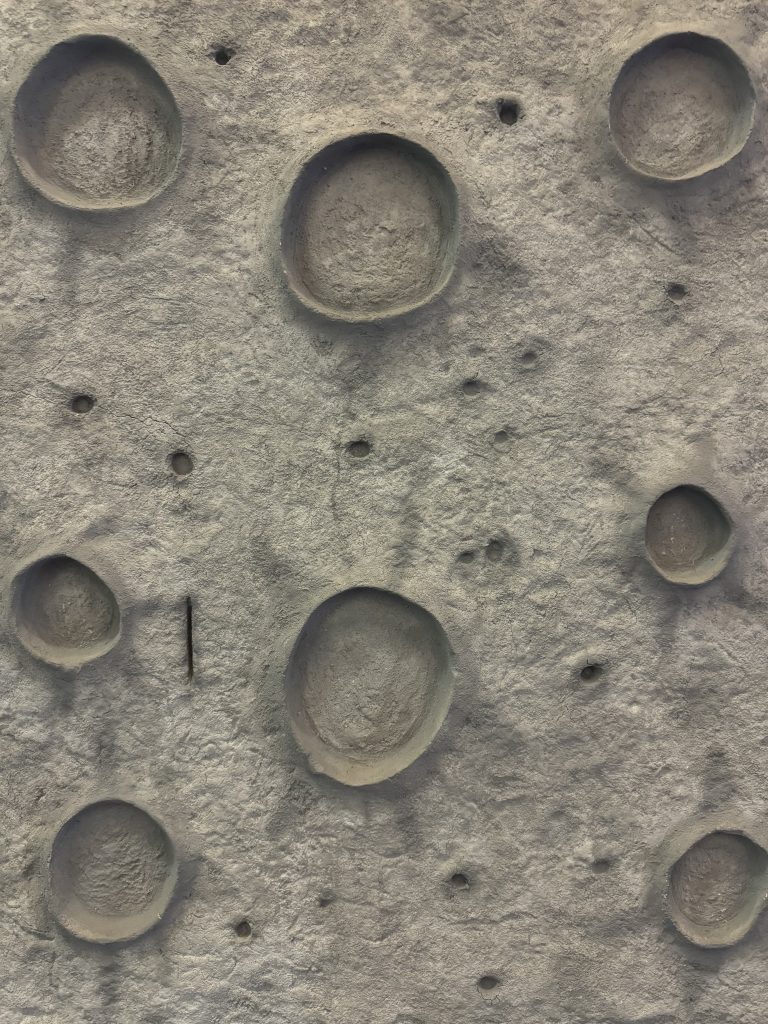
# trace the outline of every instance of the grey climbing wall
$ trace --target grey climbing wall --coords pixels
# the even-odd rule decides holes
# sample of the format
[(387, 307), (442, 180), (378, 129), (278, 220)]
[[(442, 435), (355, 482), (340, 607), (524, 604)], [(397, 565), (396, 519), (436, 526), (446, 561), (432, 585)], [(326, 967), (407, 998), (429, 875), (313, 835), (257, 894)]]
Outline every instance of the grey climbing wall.
[(674, 3), (304, 0), (289, 2), (0, 0), (4, 157), (0, 167), (1, 268), (0, 685), (0, 1024), (680, 1024), (763, 1024), (768, 1006), (768, 811), (766, 311), (766, 11), (743, 0)]

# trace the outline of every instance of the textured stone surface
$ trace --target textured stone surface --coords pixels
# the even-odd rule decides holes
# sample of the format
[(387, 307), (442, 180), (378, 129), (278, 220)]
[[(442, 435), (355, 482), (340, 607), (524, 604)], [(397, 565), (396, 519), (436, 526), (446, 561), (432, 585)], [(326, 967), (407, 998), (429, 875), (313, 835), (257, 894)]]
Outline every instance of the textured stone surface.
[[(760, 4), (738, 0), (668, 5), (443, 0), (266, 3), (1, 1), (5, 159), (0, 166), (3, 437), (1, 699), (0, 1020), (80, 1024), (449, 1024), (764, 1024), (768, 913), (731, 950), (698, 950), (665, 919), (660, 888), (666, 837), (714, 814), (752, 835), (767, 811), (768, 697), (765, 680), (767, 495), (765, 90), (768, 22)], [(303, 308), (288, 292), (277, 249), (282, 205), (299, 166), (332, 139), (370, 130), (411, 137), (437, 155), (459, 188), (462, 224), (454, 276), (434, 303), (382, 324), (331, 323)], [(391, 780), (355, 789), (311, 772), (289, 729), (282, 676), (294, 641), (312, 611), (336, 593), (360, 586), (394, 591), (434, 615), (454, 650), (455, 693), (444, 723), (427, 752)], [(172, 91), (184, 126), (178, 176), (155, 200), (136, 209), (87, 213), (57, 207), (23, 181), (10, 152), (15, 91), (51, 45), (82, 32), (113, 35), (136, 48)], [(661, 185), (632, 174), (607, 131), (610, 88), (625, 59), (654, 35), (689, 29), (721, 38), (743, 58), (756, 89), (755, 128), (741, 153), (721, 169), (686, 183)], [(46, 862), (56, 830), (85, 804), (122, 798), (156, 814), (174, 841), (180, 882), (160, 926), (130, 944), (98, 947), (67, 936), (53, 919)], [(111, 652), (73, 672), (46, 666), (20, 645), (10, 610), (10, 583), (28, 563), (64, 554), (95, 571), (119, 602), (122, 634)], [(720, 577), (702, 587), (678, 587), (655, 573), (644, 553), (646, 514), (659, 495), (683, 484), (706, 489), (730, 516), (737, 548)], [(518, 116), (497, 117), (500, 98), (518, 102)]]

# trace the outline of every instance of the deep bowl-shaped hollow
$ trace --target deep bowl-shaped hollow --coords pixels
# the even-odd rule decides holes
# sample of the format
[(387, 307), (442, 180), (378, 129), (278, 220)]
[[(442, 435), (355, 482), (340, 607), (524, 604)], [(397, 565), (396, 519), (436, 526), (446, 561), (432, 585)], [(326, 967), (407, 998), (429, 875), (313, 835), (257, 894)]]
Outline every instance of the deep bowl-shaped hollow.
[(670, 582), (693, 586), (708, 582), (721, 573), (727, 564), (732, 552), (734, 540), (730, 520), (720, 504), (702, 488), (684, 485), (663, 493), (650, 508), (646, 521), (645, 542), (649, 560), (658, 573)]
[(296, 740), (309, 757), (311, 767), (349, 785), (357, 786), (382, 781), (407, 767), (427, 748), (442, 724), (452, 698), (453, 678), (450, 649), (445, 633), (435, 618), (420, 606), (393, 593), (375, 589), (359, 588), (343, 592), (322, 603), (307, 620), (292, 650), (285, 677), (288, 714)]
[(49, 867), (52, 912), (63, 929), (82, 939), (94, 943), (122, 942), (135, 938), (152, 928), (163, 916), (173, 895), (177, 878), (177, 863), (173, 844), (166, 831), (153, 816), (134, 804), (119, 799), (111, 799), (89, 804), (74, 815), (58, 831), (51, 850)]
[(19, 169), (27, 181), (49, 199), (64, 206), (85, 210), (119, 209), (141, 205), (157, 195), (174, 176), (180, 156), (182, 137), (181, 117), (173, 96), (160, 75), (142, 55), (118, 39), (103, 35), (82, 35), (56, 44), (38, 61), (19, 89), (14, 102), (12, 149)]
[(288, 195), (281, 223), (281, 257), (285, 278), (296, 296), (310, 309), (334, 319), (356, 322), (389, 318), (411, 311), (433, 299), (449, 281), (455, 263), (459, 232), (459, 205), (456, 187), (444, 165), (424, 147), (401, 136), (385, 133), (364, 133), (337, 140), (309, 159), (302, 167)]
[(678, 181), (697, 177), (726, 163), (740, 152), (749, 138), (754, 118), (755, 93), (748, 70), (738, 55), (722, 40), (692, 32), (678, 32), (659, 37), (638, 50), (623, 65), (612, 89), (609, 114), (611, 136), (624, 161), (641, 175), (667, 181)]
[(13, 582), (11, 602), (12, 614), (20, 641), (32, 655), (52, 665), (65, 668), (76, 668), (107, 653), (116, 643), (120, 636), (121, 617), (117, 600), (108, 585), (88, 566), (66, 555), (56, 554), (33, 562), (19, 573)]
[(759, 844), (740, 831), (716, 830), (706, 834), (691, 845), (674, 863), (669, 870), (666, 898), (668, 916), (680, 933), (691, 942), (704, 947), (721, 947), (733, 945), (747, 934), (764, 905), (768, 894), (768, 852)]

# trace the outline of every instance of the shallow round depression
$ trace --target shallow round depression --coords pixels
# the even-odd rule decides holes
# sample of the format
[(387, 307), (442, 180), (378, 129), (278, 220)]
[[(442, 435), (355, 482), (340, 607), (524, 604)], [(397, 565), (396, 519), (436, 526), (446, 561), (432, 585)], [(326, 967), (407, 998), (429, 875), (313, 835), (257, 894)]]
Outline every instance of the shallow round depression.
[(55, 555), (33, 562), (18, 574), (13, 585), (12, 606), (17, 632), (21, 641), (31, 654), (51, 664), (62, 667), (77, 667), (108, 652), (117, 642), (120, 632), (120, 611), (112, 591), (96, 573), (84, 564), (66, 555)]
[(667, 901), (670, 918), (681, 933), (691, 941), (703, 946), (726, 946), (740, 940), (748, 931), (764, 905), (768, 888), (768, 852), (744, 834), (725, 831), (713, 831), (692, 844), (670, 869)]
[(150, 814), (133, 804), (120, 800), (105, 800), (88, 805), (67, 821), (56, 835), (51, 852), (50, 871), (52, 910), (60, 925), (72, 934), (90, 942), (109, 943), (135, 938), (156, 924), (166, 911), (176, 885), (177, 865), (172, 842), (164, 829)]
[(102, 35), (83, 35), (57, 44), (36, 64), (16, 94), (13, 113), (13, 151), (20, 170), (29, 183), (48, 198), (69, 207), (92, 210), (131, 207), (148, 201), (166, 186), (175, 173), (180, 153), (182, 132), (180, 115), (172, 94), (161, 77), (141, 54), (115, 38)]
[(423, 147), (397, 135), (368, 132), (336, 141), (312, 157), (303, 167), (291, 189), (284, 209), (281, 232), (281, 248), (284, 271), (290, 286), (302, 302), (314, 310), (334, 318), (355, 321), (386, 318), (412, 310), (434, 298), (449, 280), (455, 262), (459, 229), (458, 196), (452, 179), (441, 163)]
[(663, 35), (637, 51), (623, 66), (613, 87), (610, 103), (610, 130), (616, 146), (627, 164), (644, 175), (666, 180), (682, 180), (695, 177), (722, 165), (739, 153), (750, 135), (755, 107), (755, 92), (747, 69), (736, 53), (721, 40), (691, 32)]
[(407, 767), (426, 749), (441, 726), (451, 701), (453, 682), (449, 645), (445, 633), (436, 619), (421, 607), (393, 593), (372, 589), (353, 589), (336, 595), (319, 606), (308, 619), (294, 646), (285, 677), (287, 705), (294, 735), (310, 759), (311, 767), (349, 785), (362, 785), (383, 780)]
[(651, 507), (647, 517), (645, 539), (649, 559), (656, 570), (670, 582), (692, 585), (705, 583), (717, 576), (726, 566), (733, 548), (732, 527), (726, 514), (718, 502), (702, 489), (691, 486), (679, 486), (661, 495)]

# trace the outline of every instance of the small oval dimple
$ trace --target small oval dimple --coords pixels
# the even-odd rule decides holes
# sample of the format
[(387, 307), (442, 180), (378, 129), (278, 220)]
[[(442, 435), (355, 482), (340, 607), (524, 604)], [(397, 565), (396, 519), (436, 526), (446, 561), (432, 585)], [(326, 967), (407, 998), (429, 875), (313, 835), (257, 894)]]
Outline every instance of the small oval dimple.
[(283, 214), (281, 233), (281, 257), (286, 279), (293, 292), (308, 308), (335, 319), (353, 322), (384, 319), (406, 313), (433, 299), (446, 285), (453, 271), (459, 234), (458, 192), (446, 168), (424, 147), (401, 136), (380, 132), (367, 132), (337, 140), (314, 155), (303, 166), (290, 191)]
[(655, 569), (670, 582), (694, 585), (708, 582), (723, 570), (729, 559), (733, 543), (731, 523), (719, 503), (701, 488), (686, 485), (677, 487), (664, 493), (654, 502), (647, 515), (645, 538), (647, 552)]
[(747, 68), (733, 49), (720, 39), (690, 31), (667, 34), (654, 39), (631, 56), (623, 66), (612, 89), (609, 118), (612, 138), (624, 161), (638, 173), (658, 180), (679, 181), (694, 178), (725, 164), (742, 150), (752, 130), (755, 102), (755, 91)]
[(50, 857), (51, 906), (58, 922), (66, 930), (84, 940), (97, 943), (111, 943), (132, 939), (153, 927), (164, 914), (171, 899), (177, 878), (177, 863), (173, 844), (165, 830), (154, 817), (134, 804), (118, 799), (108, 799), (89, 804), (65, 822), (56, 835)]
[(104, 35), (81, 35), (54, 45), (33, 68), (18, 91), (14, 102), (12, 151), (22, 174), (41, 194), (62, 205), (84, 210), (115, 209), (141, 205), (159, 193), (174, 176), (180, 156), (182, 136), (181, 116), (168, 86), (144, 56), (118, 39)]
[(670, 868), (667, 899), (671, 919), (682, 933), (692, 941), (704, 946), (731, 945), (746, 934), (763, 905), (768, 891), (768, 852), (746, 835), (718, 829), (707, 834), (691, 845)]
[(419, 606), (391, 592), (362, 588), (339, 593), (319, 606), (308, 619), (294, 646), (285, 676), (286, 696), (293, 732), (315, 769), (351, 785), (361, 785), (387, 778), (406, 767), (425, 750), (442, 723), (452, 695), (452, 675), (447, 638), (436, 619)]
[(119, 639), (121, 618), (118, 604), (110, 588), (94, 571), (80, 561), (62, 554), (45, 557), (32, 563), (19, 573), (13, 582), (12, 601), (13, 613), (19, 638), (30, 653), (44, 661), (60, 667), (77, 667), (108, 652)]

